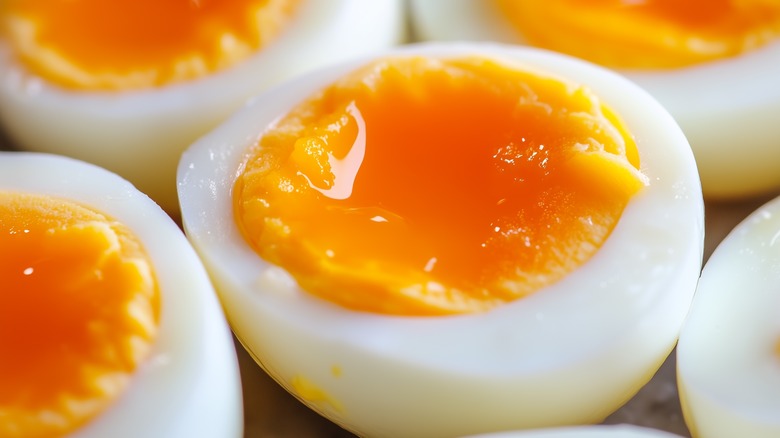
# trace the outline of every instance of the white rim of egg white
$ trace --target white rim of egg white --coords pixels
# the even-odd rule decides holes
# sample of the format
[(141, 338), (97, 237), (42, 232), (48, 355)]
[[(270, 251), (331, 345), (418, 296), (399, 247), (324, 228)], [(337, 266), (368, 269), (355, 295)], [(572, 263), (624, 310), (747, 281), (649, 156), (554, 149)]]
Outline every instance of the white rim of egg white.
[(161, 312), (159, 330), (151, 354), (136, 370), (126, 390), (110, 407), (84, 426), (73, 432), (72, 436), (81, 438), (128, 437), (192, 437), (199, 436), (240, 437), (243, 430), (243, 417), (240, 381), (235, 351), (228, 327), (205, 269), (179, 228), (157, 205), (126, 181), (104, 169), (73, 159), (40, 153), (0, 152), (0, 191), (49, 195), (67, 199), (110, 216), (127, 226), (140, 240), (154, 266), (161, 296)]
[(404, 4), (399, 0), (303, 0), (297, 14), (277, 39), (253, 56), (233, 67), (197, 80), (173, 84), (158, 88), (120, 92), (74, 91), (60, 88), (30, 74), (13, 58), (8, 46), (0, 40), (0, 122), (17, 148), (61, 154), (100, 165), (123, 176), (173, 214), (178, 213), (175, 174), (181, 152), (200, 136), (214, 127), (253, 95), (277, 83), (309, 70), (394, 45), (404, 39)]
[(715, 250), (704, 268), (690, 313), (681, 333), (677, 354), (678, 382), (685, 420), (695, 437), (747, 437), (756, 438), (780, 436), (780, 355), (776, 349), (780, 340), (780, 288), (780, 197), (758, 209), (733, 230)]
[[(780, 72), (780, 37), (778, 40), (740, 56), (678, 69), (640, 70), (617, 70), (648, 91), (665, 106), (685, 132), (696, 157), (705, 196), (709, 198), (733, 198), (764, 193), (780, 187)], [(523, 44), (522, 38), (493, 3), (480, 0), (410, 0), (413, 33), (418, 39), (447, 41), (466, 40)]]
[[(587, 86), (622, 117), (637, 139), (643, 170), (650, 178), (650, 185), (631, 200), (611, 237), (590, 261), (561, 281), (533, 295), (484, 313), (447, 317), (397, 317), (350, 311), (303, 292), (285, 271), (260, 259), (244, 241), (233, 221), (231, 191), (249, 146), (256, 142), (265, 127), (308, 96), (371, 59), (365, 58), (299, 78), (264, 94), (185, 152), (179, 167), (179, 189), (185, 231), (212, 275), (235, 333), (262, 366), (286, 388), (303, 399), (308, 397), (292, 387), (294, 381), (312, 383), (328, 396), (303, 401), (342, 426), (362, 434), (382, 436), (420, 436), (459, 435), (496, 430), (600, 421), (625, 401), (649, 379), (672, 349), (690, 302), (700, 270), (703, 239), (703, 202), (692, 154), (678, 126), (656, 101), (629, 81), (599, 67), (553, 53), (528, 48), (481, 44), (426, 44), (401, 47), (380, 56), (422, 55), (439, 57), (488, 56), (569, 78)], [(594, 270), (600, 274), (588, 277), (586, 270)]]
[(468, 438), (676, 438), (682, 438), (678, 435), (655, 429), (625, 424), (618, 425), (608, 425), (554, 428), (522, 431), (502, 432), (480, 435), (474, 435)]

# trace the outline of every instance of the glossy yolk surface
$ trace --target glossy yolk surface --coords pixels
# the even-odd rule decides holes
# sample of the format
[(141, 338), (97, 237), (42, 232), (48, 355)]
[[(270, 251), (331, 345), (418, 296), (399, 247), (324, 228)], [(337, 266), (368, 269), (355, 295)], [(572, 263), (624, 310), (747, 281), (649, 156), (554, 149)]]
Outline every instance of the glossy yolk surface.
[(638, 0), (497, 0), (503, 13), (530, 44), (574, 55), (607, 66), (629, 68), (674, 68), (734, 56), (761, 46), (773, 39), (780, 33), (780, 3), (776, 1), (756, 0)]
[(100, 412), (121, 393), (135, 369), (148, 353), (156, 335), (159, 316), (160, 300), (150, 263), (139, 244), (126, 228), (98, 213), (67, 201), (43, 196), (0, 192), (0, 351), (0, 437), (41, 437), (58, 436), (72, 431)]
[(387, 59), (355, 72), (299, 105), (264, 134), (236, 183), (234, 193), (237, 222), (248, 241), (262, 257), (287, 269), (305, 290), (351, 309), (402, 315), (429, 315), (480, 311), (522, 297), (561, 278), (592, 256), (613, 229), (630, 197), (646, 183), (637, 169), (638, 155), (632, 139), (614, 115), (586, 89), (478, 57), (443, 61), (423, 58)]
[(7, 0), (0, 5), (3, 28), (14, 48), (30, 70), (55, 83), (72, 88), (101, 89), (122, 89), (148, 87), (195, 78), (230, 66), (242, 60), (274, 38), (285, 26), (298, 0), (144, 0), (122, 1), (88, 0)]

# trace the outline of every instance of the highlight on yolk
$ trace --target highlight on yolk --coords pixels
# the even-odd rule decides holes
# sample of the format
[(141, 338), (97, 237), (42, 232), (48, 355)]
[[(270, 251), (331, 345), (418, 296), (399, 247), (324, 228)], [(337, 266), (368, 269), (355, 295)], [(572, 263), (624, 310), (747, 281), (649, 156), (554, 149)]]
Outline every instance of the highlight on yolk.
[(122, 393), (134, 371), (148, 354), (157, 333), (160, 309), (160, 297), (150, 262), (136, 239), (126, 227), (96, 212), (68, 201), (40, 195), (0, 192), (0, 351), (0, 437), (44, 437), (64, 435), (84, 424), (104, 409)]
[(778, 36), (780, 32), (780, 2), (772, 0), (566, 0), (496, 0), (503, 13), (530, 44), (580, 57), (606, 66), (622, 68), (675, 68), (735, 56), (762, 46)]
[(557, 281), (589, 259), (611, 233), (630, 197), (648, 182), (638, 170), (638, 153), (632, 138), (616, 116), (586, 88), (481, 57), (441, 60), (414, 57), (382, 60), (350, 74), (299, 105), (267, 130), (254, 148), (234, 186), (234, 207), (237, 225), (256, 252), (265, 259), (286, 269), (304, 290), (350, 309), (400, 315), (433, 315), (481, 311), (520, 298)]
[(2, 31), (28, 69), (50, 81), (65, 87), (83, 89), (130, 89), (151, 87), (196, 78), (234, 65), (273, 40), (286, 26), (299, 0), (143, 0), (123, 1), (87, 0), (4, 0), (0, 5), (0, 23)]

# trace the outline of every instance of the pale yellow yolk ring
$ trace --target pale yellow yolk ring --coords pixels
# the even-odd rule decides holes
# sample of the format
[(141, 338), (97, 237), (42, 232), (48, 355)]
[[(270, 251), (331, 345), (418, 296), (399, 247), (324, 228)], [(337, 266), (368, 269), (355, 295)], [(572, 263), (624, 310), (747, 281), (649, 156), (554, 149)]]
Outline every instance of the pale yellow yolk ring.
[(253, 248), (264, 258), (287, 269), (305, 290), (350, 309), (402, 315), (429, 315), (480, 311), (527, 295), (558, 280), (588, 260), (611, 233), (630, 197), (648, 182), (638, 170), (639, 156), (631, 136), (616, 116), (585, 88), (482, 58), (443, 60), (407, 58), (379, 61), (357, 71), (300, 104), (264, 133), (235, 184), (234, 197), (237, 225)]
[(139, 243), (126, 227), (96, 212), (69, 201), (37, 195), (0, 192), (0, 354), (0, 437), (40, 437), (66, 434), (81, 426), (103, 410), (122, 393), (132, 374), (148, 354), (157, 334), (160, 309), (160, 296), (150, 262)]
[(753, 0), (647, 0), (639, 2), (624, 0), (496, 0), (503, 13), (530, 44), (572, 55), (611, 67), (626, 68), (676, 68), (734, 56), (761, 46), (780, 35), (780, 3), (775, 1)]
[(65, 87), (84, 89), (130, 89), (150, 87), (197, 78), (231, 66), (243, 60), (275, 38), (285, 28), (299, 0), (177, 0), (173, 1), (141, 0), (115, 2), (100, 0), (8, 0), (0, 4), (0, 25), (15, 51), (28, 69), (50, 81)]

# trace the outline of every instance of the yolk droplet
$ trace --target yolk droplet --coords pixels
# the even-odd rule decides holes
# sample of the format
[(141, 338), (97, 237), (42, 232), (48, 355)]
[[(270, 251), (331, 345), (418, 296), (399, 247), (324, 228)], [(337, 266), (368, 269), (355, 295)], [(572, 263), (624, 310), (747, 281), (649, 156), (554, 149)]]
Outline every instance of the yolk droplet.
[(234, 189), (236, 220), (246, 239), (262, 257), (287, 269), (305, 290), (351, 309), (402, 315), (429, 315), (479, 311), (522, 297), (556, 281), (591, 257), (612, 231), (631, 195), (646, 185), (646, 177), (638, 172), (638, 153), (632, 139), (616, 116), (584, 88), (481, 58), (442, 60), (407, 58), (380, 61), (351, 74), (302, 103), (265, 132)]
[(302, 399), (319, 406), (322, 408), (326, 405), (330, 406), (334, 410), (341, 414), (344, 410), (343, 405), (337, 400), (332, 397), (310, 380), (300, 375), (294, 377), (291, 381), (292, 392)]
[(775, 1), (753, 0), (645, 0), (641, 1), (621, 0), (497, 0), (504, 14), (530, 44), (573, 55), (607, 66), (625, 68), (675, 68), (733, 56), (760, 47), (776, 37), (780, 31), (780, 3)]
[(134, 236), (122, 225), (100, 214), (68, 201), (37, 195), (0, 192), (0, 351), (0, 437), (49, 437), (69, 433), (99, 413), (122, 392), (134, 370), (147, 355), (156, 336), (159, 317), (160, 298), (150, 263)]
[(195, 78), (234, 65), (268, 43), (282, 31), (299, 0), (144, 0), (122, 1), (88, 0), (6, 0), (0, 4), (0, 17), (3, 30), (21, 59), (30, 70), (50, 81), (66, 87), (89, 89), (124, 89), (149, 87)]
[(775, 345), (775, 354), (779, 359), (780, 357), (780, 339), (778, 339)]

